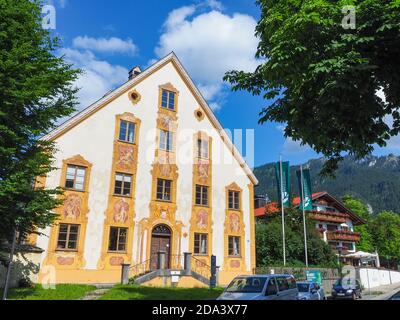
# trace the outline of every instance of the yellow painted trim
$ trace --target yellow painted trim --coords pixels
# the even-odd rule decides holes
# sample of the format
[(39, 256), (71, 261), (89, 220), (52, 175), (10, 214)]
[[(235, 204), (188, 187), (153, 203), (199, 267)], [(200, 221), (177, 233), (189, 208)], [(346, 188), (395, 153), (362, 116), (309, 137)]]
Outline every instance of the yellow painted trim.
[[(88, 207), (89, 187), (90, 175), (92, 164), (86, 160), (81, 155), (77, 155), (71, 158), (63, 160), (62, 170), (60, 180), (60, 185), (64, 188), (66, 178), (67, 166), (72, 165), (81, 166), (86, 168), (85, 175), (84, 191), (78, 191), (71, 189), (66, 189), (63, 196), (64, 201), (63, 205), (54, 210), (59, 215), (59, 219), (51, 229), (47, 254), (42, 265), (52, 265), (57, 269), (81, 269), (85, 267), (84, 252), (84, 247), (89, 208)], [(80, 225), (78, 239), (77, 248), (75, 251), (61, 250), (57, 250), (57, 243), (60, 223), (73, 224)]]
[[(224, 256), (223, 271), (246, 271), (245, 258), (246, 253), (245, 246), (245, 226), (243, 218), (243, 204), (242, 197), (243, 193), (241, 188), (234, 182), (229, 185), (225, 187), (226, 199), (225, 221), (224, 226)], [(235, 257), (233, 256), (229, 256), (229, 248), (228, 237), (231, 236), (236, 236), (240, 237), (240, 256)], [(240, 203), (239, 210), (235, 210), (229, 209), (229, 191), (235, 191), (239, 192), (239, 201)], [(233, 216), (235, 218), (232, 220)]]
[[(213, 227), (212, 206), (212, 137), (209, 137), (206, 132), (199, 131), (193, 135), (193, 166), (192, 173), (193, 177), (192, 190), (192, 211), (190, 223), (189, 251), (199, 260), (210, 266), (211, 261), (211, 257), (213, 250), (213, 232), (212, 225)], [(196, 255), (194, 252), (194, 237), (195, 233), (207, 234), (207, 255)], [(196, 205), (196, 185), (208, 186), (208, 206), (202, 206)], [(208, 159), (200, 159), (197, 157), (198, 153), (198, 147), (197, 143), (198, 139), (204, 140), (208, 141)], [(205, 214), (207, 215), (207, 219), (203, 219)], [(208, 166), (208, 169), (203, 169)]]
[[(115, 117), (115, 127), (113, 157), (108, 198), (108, 205), (105, 213), (105, 217), (103, 229), (103, 238), (100, 257), (98, 264), (98, 269), (120, 269), (120, 263), (133, 263), (133, 248), (134, 222), (135, 213), (134, 209), (136, 190), (136, 183), (138, 151), (138, 145), (141, 121), (131, 113), (124, 113)], [(128, 229), (128, 233), (126, 241), (126, 252), (108, 252), (109, 237), (110, 227), (119, 227)], [(124, 173), (132, 175), (131, 184), (131, 194), (127, 196), (114, 195), (115, 179), (116, 173)], [(123, 142), (119, 140), (119, 133), (121, 120), (130, 122), (135, 124), (134, 143)]]
[(251, 269), (253, 273), (256, 267), (256, 247), (255, 230), (255, 226), (254, 205), (254, 184), (250, 183), (249, 185), (248, 183), (249, 192), (249, 196), (250, 210), (249, 214), (250, 214), (250, 249), (251, 265)]

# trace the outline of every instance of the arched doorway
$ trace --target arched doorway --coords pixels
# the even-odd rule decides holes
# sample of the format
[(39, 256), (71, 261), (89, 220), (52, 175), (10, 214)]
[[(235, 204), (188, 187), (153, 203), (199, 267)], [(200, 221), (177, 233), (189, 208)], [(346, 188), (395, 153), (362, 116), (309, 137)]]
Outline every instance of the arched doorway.
[(158, 252), (162, 251), (166, 253), (166, 267), (168, 270), (170, 266), (170, 262), (171, 244), (172, 234), (171, 230), (168, 226), (163, 224), (159, 224), (154, 227), (152, 231), (151, 245), (150, 249), (151, 265), (151, 269), (153, 270), (157, 269), (158, 263)]

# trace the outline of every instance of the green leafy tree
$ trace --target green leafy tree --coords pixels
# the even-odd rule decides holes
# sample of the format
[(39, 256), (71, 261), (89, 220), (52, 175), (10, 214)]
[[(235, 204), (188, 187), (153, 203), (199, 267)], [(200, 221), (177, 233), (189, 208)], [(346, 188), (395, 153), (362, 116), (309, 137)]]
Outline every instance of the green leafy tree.
[(354, 226), (354, 230), (360, 233), (361, 237), (359, 242), (356, 247), (358, 251), (374, 252), (376, 249), (373, 238), (371, 227), (371, 223), (373, 220), (373, 218), (369, 212), (367, 206), (360, 200), (356, 199), (349, 195), (347, 195), (342, 198), (344, 205), (353, 212), (360, 217), (365, 220), (365, 224), (361, 225)]
[[(274, 214), (256, 222), (256, 246), (257, 266), (269, 266), (282, 265), (283, 259), (283, 253), (281, 215)], [(304, 266), (304, 261), (305, 257), (304, 250), (304, 238), (302, 216), (301, 212), (294, 208), (285, 209), (285, 227), (286, 255), (288, 265), (297, 266)], [(316, 231), (315, 224), (312, 220), (307, 219), (308, 258), (310, 265), (330, 267), (336, 266), (337, 259), (330, 247), (320, 237)]]
[[(285, 135), (308, 145), (328, 158), (321, 173), (332, 174), (345, 152), (360, 158), (372, 153), (374, 143), (382, 147), (390, 137), (398, 134), (400, 130), (400, 113), (397, 109), (400, 105), (400, 16), (399, 12), (400, 0), (259, 0), (255, 2), (261, 7), (261, 17), (256, 28), (256, 34), (260, 40), (256, 55), (262, 62), (254, 72), (229, 71), (223, 79), (233, 84), (233, 90), (246, 90), (255, 95), (263, 94), (264, 99), (271, 100), (270, 106), (262, 108), (260, 122), (272, 121), (286, 123)], [(345, 5), (354, 5), (356, 12), (356, 24), (354, 29), (342, 27), (343, 15), (342, 10)], [(386, 102), (375, 94), (381, 89), (386, 97)], [(392, 127), (387, 124), (386, 118), (393, 118)]]
[(46, 175), (52, 168), (54, 145), (50, 142), (41, 140), (38, 138), (56, 126), (57, 120), (72, 113), (77, 102), (75, 98), (76, 90), (73, 84), (79, 74), (79, 70), (73, 70), (70, 65), (64, 62), (63, 58), (56, 55), (56, 51), (59, 47), (59, 40), (52, 37), (49, 31), (42, 28), (41, 6), (43, 1), (33, 0), (0, 0), (0, 217), (0, 243), (10, 239), (16, 228), (21, 236), (33, 232), (38, 228), (43, 228), (51, 224), (56, 219), (52, 209), (61, 203), (56, 197), (63, 191), (55, 189), (34, 188), (35, 177)]
[(371, 224), (371, 227), (373, 231), (373, 236), (374, 242), (376, 246), (381, 257), (388, 258), (393, 262), (400, 261), (400, 215), (395, 213), (391, 211), (383, 211), (377, 215)]

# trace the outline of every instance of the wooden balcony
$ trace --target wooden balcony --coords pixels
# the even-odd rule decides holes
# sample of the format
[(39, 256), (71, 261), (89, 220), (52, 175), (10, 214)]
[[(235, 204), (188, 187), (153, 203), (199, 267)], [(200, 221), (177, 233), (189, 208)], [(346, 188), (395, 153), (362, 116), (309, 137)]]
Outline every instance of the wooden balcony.
[(338, 224), (346, 222), (346, 220), (348, 217), (348, 215), (344, 213), (334, 212), (321, 211), (311, 210), (313, 211), (309, 211), (310, 218), (311, 218), (318, 221), (325, 222), (338, 223)]
[(360, 241), (360, 233), (349, 231), (339, 230), (335, 230), (337, 231), (328, 231), (327, 234), (327, 239), (330, 241), (345, 241), (356, 242)]

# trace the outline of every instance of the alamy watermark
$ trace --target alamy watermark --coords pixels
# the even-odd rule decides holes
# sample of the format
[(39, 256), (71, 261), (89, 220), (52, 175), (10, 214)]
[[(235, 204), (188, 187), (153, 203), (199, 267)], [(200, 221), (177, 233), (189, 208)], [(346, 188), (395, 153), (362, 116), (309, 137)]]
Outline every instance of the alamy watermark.
[(56, 29), (56, 10), (54, 6), (52, 5), (44, 5), (42, 8), (41, 12), (42, 14), (42, 28), (47, 30), (52, 29), (52, 30)]
[(344, 16), (341, 23), (342, 27), (347, 30), (350, 29), (356, 29), (356, 10), (355, 6), (349, 5), (347, 5), (342, 7), (342, 13)]

